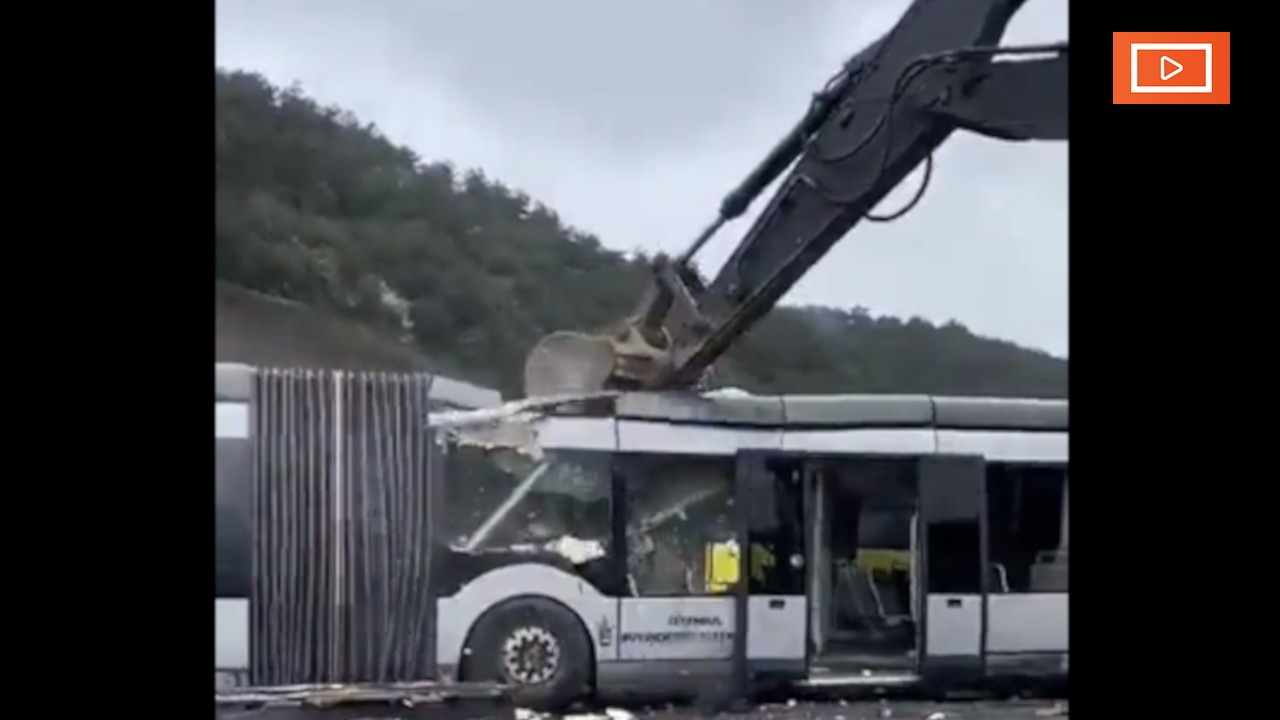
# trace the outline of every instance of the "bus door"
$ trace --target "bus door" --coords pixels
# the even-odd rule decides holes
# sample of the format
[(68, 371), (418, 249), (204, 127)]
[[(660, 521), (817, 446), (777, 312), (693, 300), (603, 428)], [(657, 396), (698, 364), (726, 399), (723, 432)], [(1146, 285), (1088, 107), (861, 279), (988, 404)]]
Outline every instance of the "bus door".
[(739, 453), (735, 477), (735, 502), (740, 529), (739, 536), (745, 538), (744, 550), (739, 559), (739, 582), (735, 584), (737, 604), (735, 631), (742, 639), (735, 643), (735, 650), (743, 655), (749, 678), (767, 675), (800, 675), (804, 673), (807, 653), (806, 546), (804, 515), (804, 480), (801, 463), (756, 452)]
[(984, 571), (987, 553), (985, 527), (985, 463), (981, 457), (935, 456), (920, 460), (917, 530), (920, 569), (916, 581), (922, 591), (915, 597), (920, 621), (917, 626), (922, 672), (930, 675), (945, 674), (964, 678), (981, 676), (983, 669), (985, 610), (986, 601)]

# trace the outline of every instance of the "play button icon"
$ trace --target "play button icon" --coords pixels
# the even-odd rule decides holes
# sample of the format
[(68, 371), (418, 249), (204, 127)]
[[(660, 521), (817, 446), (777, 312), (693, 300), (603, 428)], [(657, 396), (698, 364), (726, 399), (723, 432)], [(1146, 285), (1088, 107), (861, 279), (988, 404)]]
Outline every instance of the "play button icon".
[(1230, 104), (1230, 33), (1113, 33), (1113, 102), (1117, 104)]

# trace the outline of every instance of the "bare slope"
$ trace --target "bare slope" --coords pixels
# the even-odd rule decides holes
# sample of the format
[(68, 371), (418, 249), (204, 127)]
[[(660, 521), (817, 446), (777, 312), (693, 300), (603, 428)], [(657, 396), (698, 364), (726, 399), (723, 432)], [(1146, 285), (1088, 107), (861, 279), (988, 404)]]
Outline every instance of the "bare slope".
[(216, 311), (215, 358), (221, 362), (240, 362), (257, 365), (375, 370), (430, 370), (429, 364), (417, 350), (369, 328), (293, 301), (279, 299), (222, 282), (215, 282)]

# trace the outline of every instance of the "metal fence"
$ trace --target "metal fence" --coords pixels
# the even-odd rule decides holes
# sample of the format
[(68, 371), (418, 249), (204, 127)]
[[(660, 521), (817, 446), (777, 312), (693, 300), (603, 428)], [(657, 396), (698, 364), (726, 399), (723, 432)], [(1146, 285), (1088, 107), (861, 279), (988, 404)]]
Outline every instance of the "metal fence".
[(434, 606), (431, 583), (434, 513), (440, 506), (437, 480), (443, 455), (425, 428), (432, 381), (431, 375), (262, 369), (254, 372), (251, 429), (254, 459), (254, 535), (250, 630), (251, 682), (258, 684), (406, 681), (430, 678), (434, 673)]

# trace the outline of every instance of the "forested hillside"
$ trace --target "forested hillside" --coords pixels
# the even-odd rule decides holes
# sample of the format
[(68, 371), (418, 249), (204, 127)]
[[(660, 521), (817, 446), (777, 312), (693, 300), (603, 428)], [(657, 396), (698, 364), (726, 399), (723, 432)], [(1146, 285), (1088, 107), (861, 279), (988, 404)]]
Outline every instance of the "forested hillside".
[[(382, 137), (376, 129), (338, 108), (324, 106), (295, 89), (277, 89), (255, 74), (216, 71), (216, 262), (220, 361), (289, 356), (287, 351), (255, 352), (260, 343), (288, 345), (314, 333), (300, 325), (325, 321), (346, 328), (309, 363), (372, 367), (393, 356), (385, 367), (422, 365), (518, 395), (522, 358), (539, 336), (554, 329), (598, 329), (629, 312), (647, 278), (646, 260), (604, 249), (599, 239), (577, 229), (550, 208), (478, 170), (459, 170), (444, 161), (428, 161)], [(1067, 389), (1067, 361), (1005, 342), (975, 336), (961, 325), (873, 316), (861, 310), (783, 307), (776, 310), (736, 347), (716, 371), (717, 383), (760, 392), (908, 392), (1065, 397)], [(246, 331), (244, 325), (265, 315), (244, 303), (306, 309), (285, 312), (277, 322), (294, 328)], [(361, 346), (334, 354), (333, 342)]]

